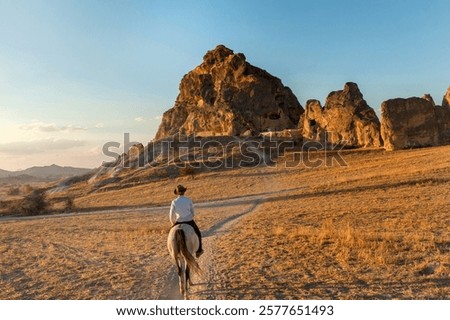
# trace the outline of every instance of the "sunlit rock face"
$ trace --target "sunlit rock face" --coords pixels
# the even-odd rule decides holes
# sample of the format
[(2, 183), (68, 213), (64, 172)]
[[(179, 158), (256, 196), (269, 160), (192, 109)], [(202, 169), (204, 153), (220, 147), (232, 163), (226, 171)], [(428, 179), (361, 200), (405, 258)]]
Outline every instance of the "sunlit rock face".
[(309, 139), (336, 144), (342, 144), (348, 146), (360, 147), (381, 146), (380, 133), (380, 122), (374, 110), (366, 102), (356, 83), (347, 82), (342, 90), (331, 92), (328, 96), (324, 107), (323, 108), (318, 100), (308, 100), (305, 111), (300, 120), (299, 127), (304, 137)]
[(401, 98), (387, 100), (382, 103), (382, 129), (381, 131), (385, 149), (390, 150), (402, 149), (415, 147), (434, 146), (439, 144), (440, 136), (440, 132), (436, 115), (436, 107), (428, 100), (423, 98), (414, 97), (405, 99)]
[(300, 117), (304, 110), (291, 90), (282, 84), (281, 80), (263, 70), (248, 63), (245, 56), (241, 53), (236, 54), (231, 50), (220, 44), (213, 50), (206, 52), (202, 63), (183, 77), (179, 87), (179, 94), (173, 107), (164, 113), (163, 118), (155, 138), (156, 140), (176, 134), (189, 135), (194, 134), (204, 136), (239, 135), (257, 134), (261, 132), (296, 128)]

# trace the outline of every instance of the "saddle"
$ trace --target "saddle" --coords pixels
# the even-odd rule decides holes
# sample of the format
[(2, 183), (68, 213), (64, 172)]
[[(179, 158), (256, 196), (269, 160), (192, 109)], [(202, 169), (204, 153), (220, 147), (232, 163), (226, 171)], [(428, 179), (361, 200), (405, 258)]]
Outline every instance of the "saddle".
[(184, 221), (182, 222), (177, 222), (174, 224), (173, 224), (171, 228), (175, 227), (176, 225), (185, 224), (189, 225), (195, 229), (194, 224), (196, 222), (192, 221)]

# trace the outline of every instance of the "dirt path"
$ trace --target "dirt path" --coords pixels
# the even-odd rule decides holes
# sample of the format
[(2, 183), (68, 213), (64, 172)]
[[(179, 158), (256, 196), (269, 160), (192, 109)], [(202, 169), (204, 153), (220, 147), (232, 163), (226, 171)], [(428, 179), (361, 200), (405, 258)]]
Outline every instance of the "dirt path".
[[(200, 275), (192, 275), (194, 285), (189, 288), (189, 299), (201, 300), (205, 299), (210, 300), (227, 299), (217, 286), (218, 276), (218, 270), (215, 258), (217, 250), (216, 246), (222, 236), (232, 230), (239, 222), (243, 217), (254, 212), (260, 204), (264, 202), (267, 197), (272, 197), (276, 194), (285, 192), (290, 190), (282, 190), (278, 192), (269, 192), (252, 196), (247, 196), (226, 200), (215, 201), (202, 203), (195, 207), (218, 207), (229, 206), (235, 204), (242, 204), (242, 210), (216, 223), (207, 230), (202, 232), (203, 238), (204, 254), (199, 258), (199, 262), (202, 272)], [(169, 275), (166, 289), (161, 298), (164, 299), (184, 299), (179, 292), (178, 283), (178, 278), (174, 269), (173, 272)], [(263, 177), (261, 183), (267, 184), (272, 183), (267, 177)]]
[[(48, 214), (31, 216), (0, 216), (0, 223), (13, 222), (32, 220), (55, 219), (75, 217), (91, 215), (100, 215), (120, 213), (124, 214), (141, 212), (144, 213), (164, 211), (168, 211), (171, 206), (160, 206), (156, 207), (142, 206), (140, 207), (119, 207), (112, 209), (85, 211), (76, 211), (69, 213)], [(229, 199), (209, 201), (194, 204), (196, 208), (211, 208), (224, 207), (232, 205), (237, 205), (249, 202), (250, 201), (255, 201), (266, 194), (260, 194), (256, 195), (234, 197)]]
[[(254, 211), (261, 202), (260, 198), (253, 196), (239, 199), (250, 204), (243, 206), (243, 210), (216, 223), (207, 230), (202, 232), (205, 253), (199, 259), (199, 263), (203, 273), (199, 275), (193, 275), (193, 279), (194, 285), (189, 289), (190, 299), (217, 299), (220, 293), (215, 290), (215, 282), (217, 271), (214, 259), (215, 246), (217, 242), (223, 234), (229, 232), (236, 223), (244, 216)], [(184, 299), (179, 292), (178, 283), (178, 276), (173, 268), (165, 279), (167, 284), (164, 291), (160, 295), (159, 299)], [(233, 203), (233, 199), (229, 201), (218, 201), (200, 204), (196, 207), (208, 206), (209, 207), (216, 207), (227, 206)]]
[(210, 299), (214, 300), (224, 298), (216, 287), (217, 271), (215, 260), (216, 245), (222, 235), (229, 232), (239, 221), (242, 217), (254, 211), (262, 201), (258, 199), (255, 199), (252, 205), (245, 210), (224, 220), (204, 233), (205, 245), (205, 254), (200, 258), (200, 262), (203, 272), (200, 276), (195, 276), (194, 281), (197, 284), (191, 288), (191, 299)]

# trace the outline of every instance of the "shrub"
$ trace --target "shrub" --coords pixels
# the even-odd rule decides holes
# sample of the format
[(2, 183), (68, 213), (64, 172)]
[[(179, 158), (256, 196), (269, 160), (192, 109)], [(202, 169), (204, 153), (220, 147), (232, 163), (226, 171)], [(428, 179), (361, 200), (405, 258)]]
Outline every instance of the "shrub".
[(194, 180), (194, 176), (196, 172), (196, 170), (195, 168), (188, 165), (185, 167), (180, 169), (180, 175), (182, 176), (186, 176), (190, 175)]
[(72, 196), (68, 196), (65, 201), (65, 206), (64, 210), (65, 212), (69, 212), (73, 211), (75, 207), (74, 202), (74, 198)]
[(18, 212), (22, 214), (29, 215), (38, 215), (43, 213), (47, 208), (48, 204), (45, 198), (44, 190), (34, 190), (28, 195), (19, 203)]

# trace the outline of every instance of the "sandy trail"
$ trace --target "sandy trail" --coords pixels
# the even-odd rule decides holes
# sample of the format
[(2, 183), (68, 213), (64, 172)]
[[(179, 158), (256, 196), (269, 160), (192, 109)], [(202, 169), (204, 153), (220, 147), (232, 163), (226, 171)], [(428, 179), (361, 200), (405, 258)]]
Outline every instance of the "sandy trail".
[(204, 233), (205, 245), (205, 252), (200, 259), (200, 264), (202, 268), (203, 272), (201, 275), (194, 275), (194, 286), (191, 287), (190, 292), (190, 299), (204, 299), (215, 300), (224, 298), (216, 287), (217, 271), (215, 260), (216, 244), (220, 241), (220, 237), (224, 234), (230, 232), (242, 217), (254, 211), (262, 201), (259, 199), (255, 199), (251, 205), (247, 209), (224, 220), (212, 227)]
[[(256, 195), (240, 197), (232, 199), (202, 203), (195, 207), (221, 207), (225, 206), (238, 205), (242, 206), (238, 212), (218, 222), (205, 231), (202, 231), (203, 241), (204, 253), (199, 259), (199, 263), (202, 270), (201, 274), (195, 274), (192, 276), (193, 284), (189, 289), (188, 299), (203, 300), (205, 299), (210, 300), (227, 299), (217, 286), (218, 277), (217, 276), (219, 271), (215, 260), (216, 252), (216, 245), (224, 234), (229, 233), (233, 228), (239, 224), (239, 220), (255, 211), (261, 203), (263, 203), (267, 197), (272, 196), (279, 193), (283, 193), (291, 190), (283, 190), (276, 192), (268, 192)], [(170, 282), (167, 282), (167, 289), (161, 297), (163, 299), (184, 299), (179, 292), (178, 283), (178, 277), (173, 269), (169, 277)], [(261, 182), (266, 184), (273, 183), (267, 177), (263, 177)]]
[[(239, 202), (242, 206), (242, 210), (237, 213), (218, 222), (205, 231), (202, 231), (203, 238), (204, 254), (199, 258), (199, 262), (202, 272), (200, 275), (192, 275), (194, 285), (189, 289), (189, 299), (217, 299), (220, 293), (215, 290), (214, 282), (216, 278), (217, 271), (214, 260), (215, 244), (220, 240), (220, 236), (230, 231), (235, 224), (244, 216), (252, 212), (261, 202), (260, 195), (240, 198)], [(158, 298), (163, 300), (184, 299), (179, 292), (178, 281), (178, 277), (173, 267), (167, 276), (165, 289)], [(208, 206), (209, 208), (228, 206), (237, 204), (235, 199), (227, 201), (218, 201), (203, 203), (195, 206), (199, 208)]]
[[(69, 217), (76, 217), (88, 215), (100, 215), (121, 213), (125, 214), (130, 213), (139, 213), (162, 212), (160, 211), (168, 212), (170, 206), (143, 206), (139, 207), (118, 207), (115, 209), (98, 210), (86, 211), (76, 211), (69, 213), (47, 214), (32, 216), (0, 216), (0, 223), (7, 222), (12, 222), (32, 220), (53, 219), (59, 219)], [(195, 208), (215, 208), (239, 205), (244, 205), (252, 201), (255, 201), (269, 194), (274, 194), (270, 192), (266, 193), (247, 196), (240, 196), (222, 200), (217, 200), (195, 203)]]

